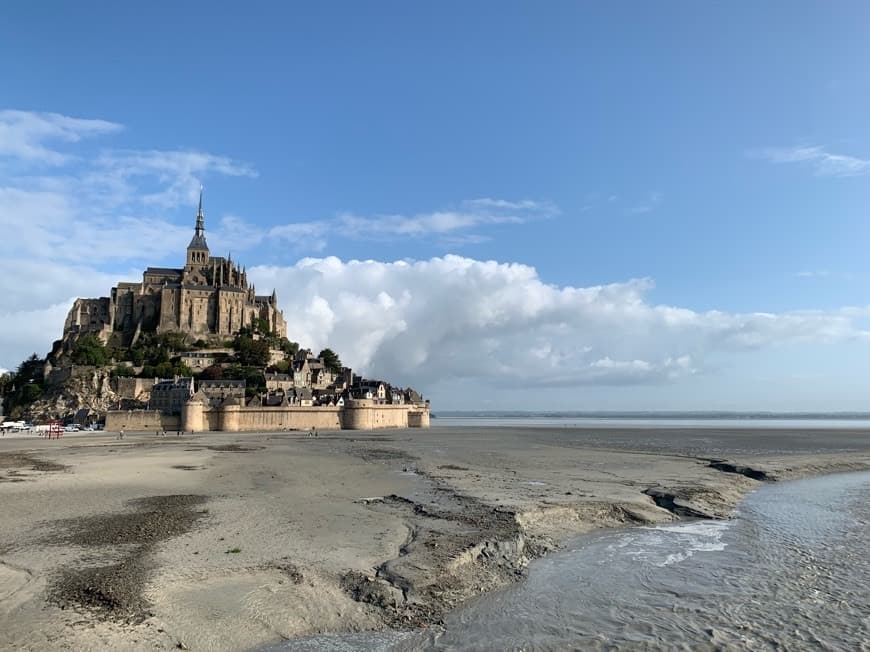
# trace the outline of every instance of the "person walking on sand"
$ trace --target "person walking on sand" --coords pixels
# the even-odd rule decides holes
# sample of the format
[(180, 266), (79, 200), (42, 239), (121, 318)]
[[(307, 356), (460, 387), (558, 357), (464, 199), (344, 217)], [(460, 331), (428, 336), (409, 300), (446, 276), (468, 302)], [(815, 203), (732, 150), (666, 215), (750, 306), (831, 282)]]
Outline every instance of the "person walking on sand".
[(119, 430), (118, 438), (119, 440), (123, 440), (124, 436), (124, 430), (123, 428)]

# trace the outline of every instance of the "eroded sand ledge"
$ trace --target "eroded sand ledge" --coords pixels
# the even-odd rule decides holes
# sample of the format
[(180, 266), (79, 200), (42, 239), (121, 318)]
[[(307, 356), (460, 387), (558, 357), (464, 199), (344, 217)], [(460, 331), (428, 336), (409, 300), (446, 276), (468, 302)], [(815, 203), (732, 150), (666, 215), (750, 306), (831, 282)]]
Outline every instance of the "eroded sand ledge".
[(762, 482), (828, 472), (870, 468), (870, 435), (856, 431), (709, 430), (584, 428), (438, 428), (374, 433), (334, 432), (312, 440), (299, 433), (223, 434), (157, 438), (153, 433), (128, 436), (122, 443), (103, 433), (56, 441), (0, 439), (0, 648), (36, 649), (249, 649), (304, 634), (438, 624), (447, 611), (469, 597), (522, 577), (528, 560), (545, 553), (567, 537), (596, 528), (667, 521), (682, 516), (726, 517), (744, 494)]

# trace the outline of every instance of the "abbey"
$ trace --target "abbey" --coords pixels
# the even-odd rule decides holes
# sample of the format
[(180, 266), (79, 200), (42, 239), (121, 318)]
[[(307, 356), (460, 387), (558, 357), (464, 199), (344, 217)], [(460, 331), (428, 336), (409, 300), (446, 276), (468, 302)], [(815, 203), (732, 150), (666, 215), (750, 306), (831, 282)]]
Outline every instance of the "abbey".
[(105, 343), (114, 335), (119, 336), (121, 346), (131, 346), (142, 332), (183, 332), (196, 339), (215, 342), (222, 341), (238, 332), (241, 328), (253, 326), (256, 320), (264, 320), (275, 335), (286, 337), (286, 322), (278, 306), (275, 292), (268, 296), (257, 296), (254, 285), (249, 285), (245, 267), (239, 268), (230, 258), (211, 256), (205, 236), (201, 191), (194, 234), (187, 248), (185, 265), (182, 269), (149, 267), (144, 271), (141, 283), (119, 282), (108, 297), (76, 300), (66, 319), (63, 338), (65, 344), (83, 334), (94, 333)]

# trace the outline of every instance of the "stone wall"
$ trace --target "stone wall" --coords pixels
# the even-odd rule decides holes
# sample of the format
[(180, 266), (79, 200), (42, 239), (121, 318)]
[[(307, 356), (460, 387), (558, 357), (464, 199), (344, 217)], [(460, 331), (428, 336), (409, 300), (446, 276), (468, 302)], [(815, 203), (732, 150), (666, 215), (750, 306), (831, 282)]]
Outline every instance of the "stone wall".
[(311, 407), (289, 406), (251, 407), (236, 405), (208, 408), (198, 401), (191, 401), (184, 407), (181, 422), (182, 430), (197, 432), (204, 430), (233, 432), (298, 430), (305, 431), (315, 428), (322, 430), (351, 429), (364, 430), (389, 428), (429, 428), (429, 406), (401, 405), (378, 405), (371, 401), (353, 401), (351, 406), (337, 407)]
[(113, 377), (111, 382), (114, 390), (118, 397), (136, 399), (142, 396), (146, 393), (150, 393), (152, 387), (157, 379), (151, 378), (117, 377)]
[(409, 405), (377, 404), (371, 400), (349, 400), (343, 408), (342, 425), (343, 429), (355, 429), (362, 430), (392, 428), (405, 428), (409, 427), (408, 413), (414, 407)]
[(86, 378), (93, 375), (98, 367), (87, 365), (71, 365), (71, 366), (52, 369), (47, 376), (45, 380), (47, 385), (58, 385), (66, 382), (73, 378)]
[(236, 407), (238, 417), (234, 424), (230, 419), (225, 419), (222, 430), (253, 431), (307, 430), (314, 428), (325, 430), (341, 429), (340, 407), (249, 407), (230, 406), (224, 408), (225, 416), (229, 416), (234, 412), (231, 408)]
[(165, 415), (156, 410), (109, 410), (106, 415), (105, 430), (116, 432), (122, 429), (133, 431), (141, 430), (148, 431), (154, 431), (161, 430), (174, 431), (181, 428), (181, 418), (177, 415)]

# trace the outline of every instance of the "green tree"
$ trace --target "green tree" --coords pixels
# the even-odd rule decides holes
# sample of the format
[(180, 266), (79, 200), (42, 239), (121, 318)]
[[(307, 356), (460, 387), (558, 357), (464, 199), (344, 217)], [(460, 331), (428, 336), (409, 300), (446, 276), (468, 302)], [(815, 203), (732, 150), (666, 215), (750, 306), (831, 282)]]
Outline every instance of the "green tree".
[(100, 366), (106, 365), (109, 361), (109, 355), (105, 347), (100, 339), (96, 335), (88, 334), (78, 339), (74, 344), (71, 355), (71, 359), (74, 364)]
[(34, 382), (40, 384), (43, 382), (43, 374), (45, 359), (41, 358), (35, 353), (33, 354), (20, 363), (14, 375), (14, 383), (19, 384)]
[(158, 339), (158, 346), (164, 347), (172, 351), (182, 351), (188, 349), (187, 342), (188, 338), (186, 334), (181, 332), (168, 332), (160, 335)]
[(337, 354), (329, 348), (325, 348), (319, 353), (318, 357), (327, 369), (337, 374), (343, 366)]
[(240, 337), (238, 340), (238, 352), (236, 356), (240, 364), (244, 366), (253, 366), (264, 367), (268, 364), (270, 356), (269, 344), (264, 340), (255, 340), (249, 337)]
[(144, 364), (145, 358), (145, 350), (141, 348), (135, 348), (129, 350), (126, 359), (132, 362), (136, 366), (140, 366)]
[(34, 353), (19, 364), (15, 373), (9, 374), (6, 381), (8, 394), (6, 402), (10, 410), (10, 415), (16, 418), (21, 417), (25, 409), (43, 394), (43, 375), (45, 360)]
[(271, 372), (285, 374), (289, 372), (291, 366), (291, 362), (287, 360), (281, 360), (276, 363), (269, 368)]
[(220, 380), (224, 378), (224, 370), (222, 366), (218, 365), (212, 365), (202, 370), (198, 377), (203, 380)]
[(265, 390), (265, 378), (261, 369), (256, 367), (237, 365), (232, 365), (224, 369), (224, 378), (235, 380), (246, 380), (246, 389), (250, 392), (257, 393)]
[(39, 384), (33, 383), (27, 383), (21, 388), (20, 393), (21, 399), (19, 403), (22, 405), (28, 405), (36, 401), (43, 393), (43, 388)]
[(171, 378), (174, 374), (174, 368), (172, 364), (168, 362), (163, 362), (155, 366), (154, 371), (154, 375), (161, 378)]

